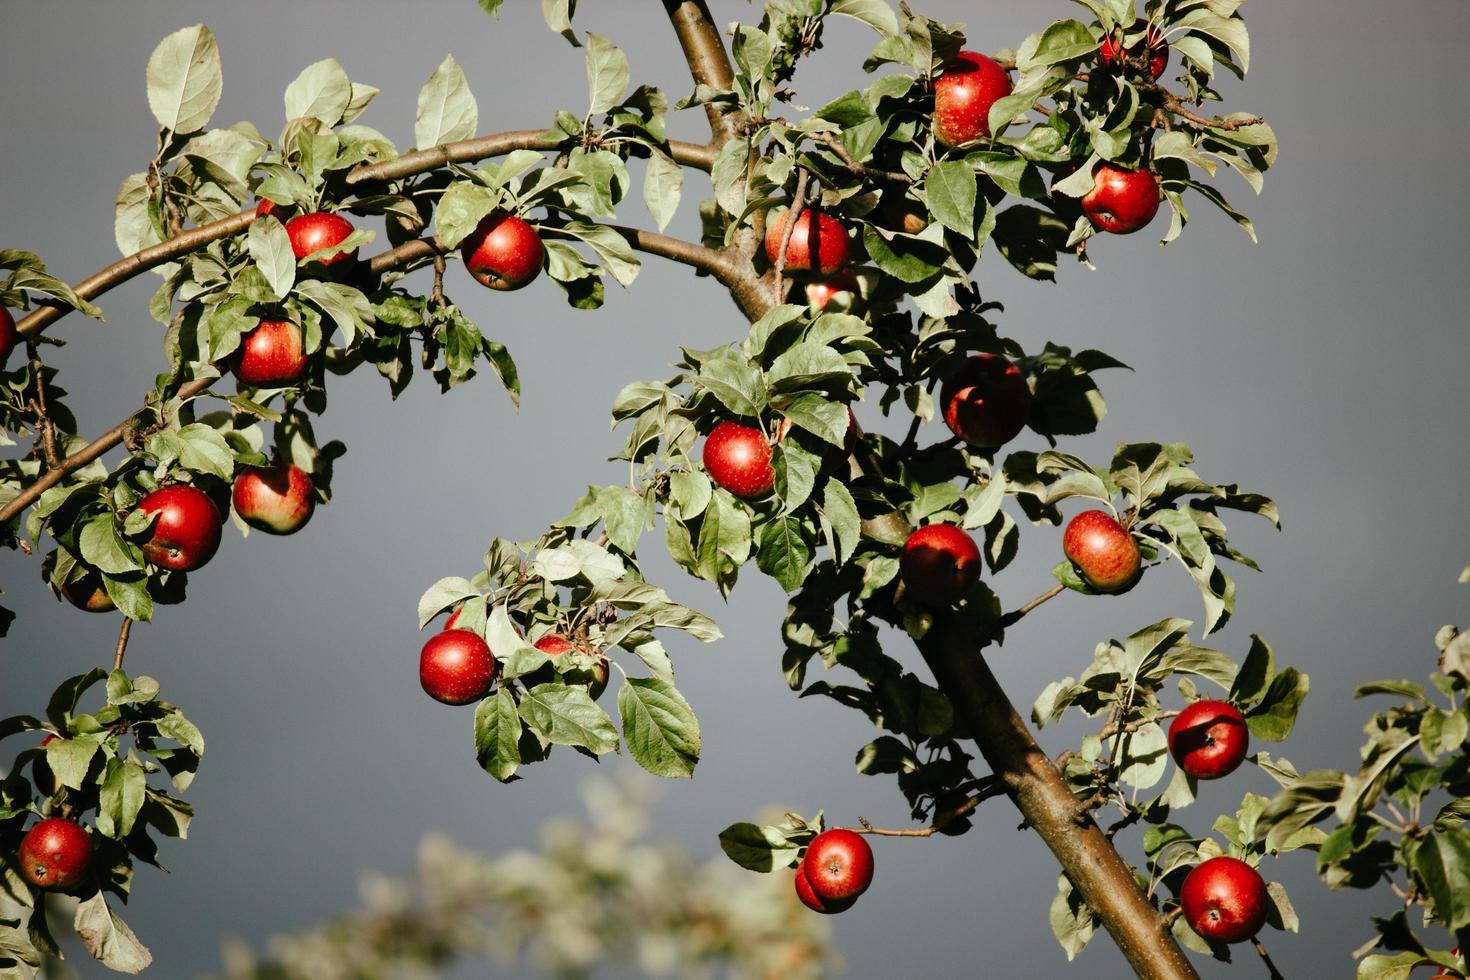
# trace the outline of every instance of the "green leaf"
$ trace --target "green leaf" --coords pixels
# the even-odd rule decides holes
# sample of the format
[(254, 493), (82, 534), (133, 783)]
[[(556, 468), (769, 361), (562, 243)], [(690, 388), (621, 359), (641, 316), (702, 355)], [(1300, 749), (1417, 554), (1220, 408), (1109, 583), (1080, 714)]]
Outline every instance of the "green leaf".
[(630, 74), (628, 59), (622, 50), (606, 38), (588, 31), (587, 38), (586, 69), (590, 98), (589, 115), (605, 113), (621, 100), (628, 87)]
[(541, 684), (532, 688), (523, 695), (519, 708), (520, 717), (543, 739), (551, 743), (583, 747), (598, 755), (617, 750), (620, 737), (609, 716), (591, 700), (585, 688), (578, 686), (563, 686), (555, 684)]
[(1065, 875), (1058, 877), (1058, 891), (1052, 900), (1049, 912), (1049, 921), (1054, 935), (1066, 953), (1069, 963), (1086, 946), (1095, 932), (1097, 921), (1090, 908)]
[(1411, 861), (1417, 877), (1433, 900), (1436, 919), (1453, 933), (1470, 926), (1470, 832), (1460, 829), (1431, 831), (1411, 852)]
[(856, 504), (849, 490), (837, 480), (828, 480), (824, 491), (823, 512), (833, 531), (834, 560), (839, 567), (855, 553), (861, 537), (861, 520)]
[[(181, 465), (192, 471), (211, 474), (227, 482), (234, 478), (235, 456), (221, 432), (204, 423), (191, 423), (180, 428), (176, 434), (180, 442), (178, 459)], [(117, 571), (104, 568), (103, 571)]]
[(1026, 43), (1017, 51), (1017, 68), (1024, 72), (1034, 69), (1088, 56), (1096, 52), (1099, 44), (1085, 24), (1075, 20), (1053, 22), (1040, 36), (1034, 47)]
[(1274, 660), (1270, 647), (1258, 636), (1252, 635), (1252, 646), (1229, 691), (1228, 700), (1236, 705), (1248, 705), (1265, 696), (1275, 676)]
[(78, 540), (81, 556), (86, 562), (106, 573), (119, 574), (140, 570), (142, 565), (132, 546), (122, 538), (118, 531), (113, 514), (106, 512), (94, 517), (82, 527)]
[(1169, 759), (1167, 738), (1161, 726), (1155, 723), (1149, 723), (1135, 731), (1124, 735), (1122, 741), (1118, 778), (1138, 790), (1146, 790), (1159, 782), (1167, 768)]
[(352, 99), (352, 88), (348, 75), (336, 59), (329, 58), (317, 62), (304, 69), (285, 91), (285, 116), (288, 121), (305, 117), (317, 119), (330, 128), (340, 123)]
[(768, 396), (764, 380), (758, 368), (732, 349), (727, 348), (705, 361), (694, 379), (694, 385), (708, 391), (735, 415), (753, 418), (759, 416), (767, 404)]
[(422, 629), (427, 623), (446, 609), (467, 599), (480, 596), (480, 592), (470, 581), (461, 577), (445, 577), (433, 584), (421, 597), (418, 604), (419, 629)]
[(977, 188), (975, 173), (964, 160), (947, 160), (935, 164), (925, 178), (924, 186), (932, 214), (947, 227), (969, 239), (974, 237)]
[(149, 106), (160, 126), (175, 133), (186, 134), (202, 130), (218, 105), (222, 91), (222, 74), (219, 48), (215, 38), (208, 28), (201, 24), (176, 31), (163, 39), (153, 51), (147, 66), (147, 86)]
[(618, 705), (625, 740), (635, 761), (650, 773), (667, 778), (691, 778), (700, 753), (700, 733), (697, 719), (687, 702), (671, 683), (653, 676), (649, 678), (628, 678), (619, 690)]
[(45, 750), (47, 764), (60, 784), (71, 789), (80, 789), (85, 779), (92, 760), (101, 746), (94, 736), (77, 736), (70, 738), (58, 738), (46, 745)]
[(417, 148), (424, 149), (445, 143), (468, 139), (478, 132), (478, 106), (462, 69), (452, 55), (448, 55), (429, 78), (419, 92), (415, 121), (415, 139)]
[(659, 231), (663, 230), (676, 212), (680, 202), (684, 169), (660, 149), (651, 149), (646, 171), (643, 191), (644, 201)]
[(252, 259), (268, 283), (274, 295), (279, 299), (285, 299), (295, 281), (296, 261), (289, 238), (283, 226), (273, 217), (268, 216), (252, 222), (247, 239), (247, 246)]
[(104, 894), (98, 891), (77, 906), (74, 921), (74, 927), (84, 946), (93, 957), (110, 969), (121, 973), (138, 974), (152, 963), (152, 954), (137, 938), (130, 928), (107, 905)]
[(898, 31), (898, 24), (888, 0), (832, 0), (828, 13), (851, 17), (863, 22), (884, 36), (894, 36)]
[(720, 846), (727, 856), (738, 865), (752, 871), (768, 873), (778, 868), (794, 866), (801, 849), (776, 828), (748, 823), (736, 823), (726, 828), (719, 836)]
[(635, 554), (638, 541), (645, 527), (648, 511), (644, 498), (630, 488), (623, 486), (609, 486), (595, 489), (595, 499), (597, 508), (602, 517), (610, 543), (629, 556)]
[(803, 429), (816, 435), (835, 447), (844, 447), (849, 426), (848, 409), (844, 404), (831, 401), (816, 393), (803, 393), (781, 409), (781, 414)]
[(1356, 980), (1408, 980), (1416, 967), (1425, 963), (1424, 955), (1411, 951), (1399, 953), (1393, 956), (1379, 955), (1369, 955), (1359, 962), (1356, 973)]
[(128, 760), (113, 758), (108, 760), (99, 797), (99, 808), (96, 822), (98, 831), (108, 837), (121, 840), (131, 833), (144, 802), (147, 785), (146, 774), (142, 767)]
[(1309, 681), (1307, 675), (1301, 673), (1294, 668), (1286, 668), (1272, 680), (1263, 699), (1245, 714), (1251, 737), (1269, 741), (1283, 741), (1288, 737), (1294, 725), (1299, 708), (1308, 691)]
[(485, 771), (501, 782), (510, 781), (521, 762), (518, 746), (522, 728), (515, 701), (509, 690), (502, 686), (491, 696), (479, 702), (475, 716), (475, 744), (477, 761)]
[(773, 578), (788, 592), (796, 591), (805, 579), (812, 562), (812, 550), (805, 537), (800, 519), (784, 514), (760, 527), (758, 549), (756, 559), (758, 567)]

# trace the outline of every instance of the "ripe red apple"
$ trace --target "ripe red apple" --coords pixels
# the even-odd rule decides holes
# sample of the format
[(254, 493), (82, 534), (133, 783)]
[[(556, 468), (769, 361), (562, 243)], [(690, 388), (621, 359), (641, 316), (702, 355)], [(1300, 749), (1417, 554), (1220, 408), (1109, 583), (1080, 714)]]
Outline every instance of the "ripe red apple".
[(856, 897), (843, 900), (823, 900), (815, 894), (807, 877), (804, 864), (798, 864), (794, 878), (796, 894), (801, 902), (809, 908), (823, 914), (834, 914), (844, 911), (852, 906), (856, 902)]
[(1230, 944), (1245, 941), (1255, 936), (1265, 922), (1270, 902), (1265, 883), (1256, 870), (1243, 861), (1227, 856), (1218, 856), (1205, 861), (1193, 869), (1185, 879), (1180, 891), (1182, 914), (1189, 927), (1206, 940)]
[(279, 221), (285, 212), (291, 209), (291, 205), (281, 205), (268, 198), (262, 198), (258, 202), (253, 213), (257, 219), (270, 215), (276, 215)]
[[(605, 690), (609, 679), (609, 666), (605, 658), (599, 657), (595, 667), (588, 671), (574, 670), (565, 672), (563, 676), (573, 683), (585, 682), (589, 684), (589, 695), (594, 700), (598, 699)], [(590, 654), (588, 650), (577, 646), (566, 637), (558, 634), (549, 634), (542, 637), (533, 644), (535, 648), (551, 657), (556, 657), (572, 651), (582, 654)], [(551, 682), (555, 673), (549, 664), (526, 676), (525, 683), (529, 686)]]
[(1117, 592), (1126, 590), (1138, 577), (1141, 567), (1141, 557), (1137, 543), (1129, 532), (1111, 515), (1101, 510), (1093, 509), (1080, 513), (1069, 522), (1064, 532), (1062, 544), (1065, 556), (1072, 562), (1088, 585), (1100, 592)]
[(1249, 745), (1249, 733), (1244, 717), (1236, 707), (1227, 702), (1216, 700), (1199, 700), (1190, 704), (1175, 717), (1169, 728), (1168, 737), (1169, 750), (1177, 765), (1188, 775), (1205, 780), (1221, 778), (1234, 771), (1245, 758)]
[(942, 605), (954, 602), (970, 590), (979, 579), (981, 572), (981, 555), (972, 537), (961, 528), (946, 524), (931, 524), (919, 528), (910, 534), (903, 547), (900, 559), (900, 574), (909, 594), (919, 602), (929, 605)]
[(1130, 234), (1143, 228), (1154, 218), (1160, 207), (1159, 185), (1154, 175), (1146, 169), (1131, 170), (1108, 163), (1101, 163), (1094, 168), (1094, 186), (1081, 200), (1082, 209), (1094, 226), (1100, 230), (1116, 234)]
[[(792, 231), (786, 248), (784, 273), (809, 273), (821, 277), (832, 277), (846, 264), (849, 254), (849, 240), (846, 226), (831, 214), (808, 208), (803, 210)], [(765, 243), (767, 259), (774, 265), (781, 250), (781, 242), (790, 213), (789, 209), (768, 220)], [(814, 236), (816, 240), (816, 248), (812, 248)]]
[(481, 284), (493, 289), (507, 291), (524, 287), (540, 274), (544, 258), (544, 247), (535, 229), (520, 217), (500, 212), (492, 212), (484, 217), (473, 232), (461, 243), (461, 255), (467, 270)]
[(63, 596), (76, 608), (90, 612), (107, 612), (116, 608), (115, 603), (107, 592), (100, 571), (88, 568), (81, 576), (63, 584), (60, 590)]
[(12, 315), (7, 308), (0, 306), (0, 370), (5, 367), (9, 356), (17, 342), (19, 335)]
[(151, 538), (143, 544), (144, 557), (152, 564), (175, 571), (191, 571), (200, 568), (213, 557), (220, 543), (222, 521), (218, 510), (206, 493), (192, 486), (180, 484), (162, 487), (145, 496), (137, 506), (146, 514), (158, 514)]
[(230, 367), (240, 383), (255, 387), (277, 387), (289, 385), (299, 380), (305, 372), (308, 364), (308, 357), (303, 350), (303, 339), (300, 327), (289, 321), (262, 320), (255, 328), (242, 336), (239, 347), (230, 359)]
[[(301, 260), (319, 250), (333, 247), (341, 243), (353, 233), (354, 227), (348, 220), (335, 213), (325, 212), (312, 212), (295, 216), (284, 223), (296, 259)], [(323, 266), (332, 266), (341, 263), (349, 264), (355, 260), (358, 251), (354, 248), (317, 259)]]
[(420, 680), (424, 691), (437, 701), (452, 705), (463, 705), (482, 700), (490, 691), (498, 671), (498, 664), (484, 640), (477, 633), (462, 629), (447, 629), (429, 638), (422, 648), (420, 662)]
[(292, 534), (306, 524), (313, 514), (316, 501), (313, 482), (309, 474), (293, 464), (281, 464), (268, 468), (250, 469), (237, 476), (233, 484), (232, 501), (235, 512), (249, 525), (272, 534), (283, 535)]
[[(1169, 46), (1156, 26), (1149, 25), (1144, 38), (1127, 49), (1126, 58), (1136, 62), (1148, 51), (1148, 68), (1150, 76), (1156, 80), (1165, 72), (1169, 57)], [(1098, 60), (1100, 65), (1107, 68), (1125, 67), (1125, 59), (1122, 50), (1122, 30), (1117, 30), (1104, 36), (1100, 44)], [(1128, 31), (1137, 32), (1143, 29), (1143, 20), (1138, 20)]]
[(819, 311), (824, 310), (828, 304), (835, 300), (849, 306), (858, 298), (859, 283), (850, 270), (844, 269), (835, 276), (826, 280), (809, 284), (805, 288), (805, 294), (809, 305)]
[(1026, 424), (1032, 398), (1026, 379), (1020, 368), (1000, 355), (981, 353), (971, 357), (945, 383), (940, 393), (944, 419), (951, 431), (969, 444), (981, 448), (998, 448), (1017, 436)]
[(801, 868), (814, 896), (825, 903), (853, 901), (867, 890), (873, 880), (874, 866), (872, 851), (862, 836), (849, 830), (838, 828), (818, 834), (808, 846)]
[(935, 104), (933, 128), (936, 139), (946, 146), (954, 147), (989, 135), (988, 113), (995, 102), (1011, 93), (1012, 85), (1007, 71), (985, 55), (970, 51), (961, 51), (934, 81), (934, 98)]
[[(32, 762), (32, 781), (37, 791), (44, 797), (49, 797), (53, 795), (56, 789), (56, 783), (55, 776), (43, 754)], [(55, 734), (48, 734), (43, 738), (38, 747), (43, 749), (59, 737)]]
[(768, 496), (774, 486), (775, 472), (771, 465), (772, 449), (761, 429), (748, 427), (727, 420), (720, 423), (707, 436), (703, 452), (703, 461), (708, 474), (714, 482), (741, 499), (753, 500)]
[(92, 856), (92, 843), (86, 831), (80, 824), (66, 818), (52, 817), (41, 821), (29, 830), (22, 840), (18, 854), (22, 874), (34, 886), (48, 890), (64, 890), (79, 884), (88, 872)]

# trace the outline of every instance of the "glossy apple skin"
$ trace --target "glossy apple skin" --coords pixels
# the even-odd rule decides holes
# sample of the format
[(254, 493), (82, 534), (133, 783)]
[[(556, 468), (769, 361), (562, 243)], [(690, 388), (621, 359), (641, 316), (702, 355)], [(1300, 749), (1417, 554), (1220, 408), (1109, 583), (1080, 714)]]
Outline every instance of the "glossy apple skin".
[(300, 327), (291, 322), (262, 320), (256, 327), (242, 336), (240, 346), (231, 359), (230, 366), (238, 381), (242, 384), (254, 387), (278, 387), (293, 384), (305, 374), (309, 359), (303, 350), (303, 339)]
[(520, 217), (499, 212), (492, 212), (481, 220), (475, 230), (461, 243), (461, 255), (466, 268), (477, 282), (489, 288), (504, 291), (520, 289), (535, 279), (541, 273), (544, 257), (544, 247), (535, 229)]
[(982, 448), (998, 448), (1016, 437), (1025, 426), (1033, 397), (1021, 369), (1000, 355), (981, 353), (973, 356), (945, 382), (941, 392), (944, 420), (952, 432), (970, 445)]
[(107, 592), (100, 572), (94, 569), (88, 569), (81, 577), (63, 584), (60, 590), (64, 598), (75, 607), (84, 611), (100, 613), (110, 611), (116, 608), (115, 603)]
[(944, 605), (954, 602), (970, 590), (981, 577), (981, 555), (972, 537), (962, 529), (949, 524), (930, 524), (915, 530), (905, 541), (900, 558), (900, 574), (910, 597), (927, 605)]
[[(596, 666), (589, 671), (568, 671), (565, 675), (570, 682), (587, 682), (589, 686), (588, 694), (593, 700), (597, 700), (606, 689), (609, 678), (609, 667), (605, 658), (599, 658)], [(587, 650), (578, 647), (563, 635), (549, 634), (537, 640), (533, 645), (538, 650), (553, 658), (573, 651), (588, 655)], [(549, 664), (526, 676), (525, 681), (528, 687), (553, 681), (554, 672)]]
[(270, 468), (250, 469), (236, 477), (232, 490), (232, 502), (235, 512), (250, 526), (271, 534), (288, 535), (300, 530), (311, 519), (316, 502), (313, 482), (309, 474), (293, 464), (282, 464)]
[(1204, 780), (1219, 779), (1233, 772), (1247, 756), (1249, 745), (1249, 733), (1244, 717), (1235, 706), (1220, 700), (1200, 700), (1190, 704), (1173, 719), (1168, 732), (1169, 751), (1176, 763), (1187, 775)]
[[(784, 273), (808, 274), (820, 277), (831, 277), (844, 267), (848, 260), (850, 247), (847, 230), (842, 222), (828, 213), (805, 208), (793, 229), (787, 245)], [(781, 251), (781, 241), (790, 213), (789, 209), (768, 221), (764, 248), (768, 259), (774, 266)], [(811, 247), (815, 228), (816, 248)]]
[(1156, 177), (1147, 169), (1131, 170), (1103, 162), (1094, 169), (1094, 186), (1081, 200), (1082, 209), (1094, 226), (1100, 230), (1115, 234), (1131, 234), (1147, 226), (1157, 214), (1160, 206), (1159, 186)]
[(74, 887), (84, 879), (90, 866), (93, 850), (91, 840), (84, 828), (74, 821), (58, 817), (43, 820), (30, 829), (23, 838), (18, 853), (22, 875), (34, 886), (47, 890), (64, 890)]
[(858, 296), (859, 285), (855, 276), (848, 270), (844, 269), (835, 276), (826, 280), (809, 284), (805, 288), (805, 294), (809, 305), (820, 312), (835, 300), (850, 306)]
[(863, 837), (849, 830), (838, 828), (818, 834), (809, 845), (802, 863), (801, 869), (815, 897), (825, 903), (853, 901), (867, 890), (873, 880), (874, 864), (872, 851)]
[[(55, 792), (56, 783), (54, 774), (46, 760), (45, 754), (32, 762), (32, 781), (37, 791), (41, 796), (50, 798)], [(38, 747), (43, 749), (59, 737), (55, 734), (49, 734), (39, 743)]]
[(12, 315), (7, 308), (0, 306), (0, 369), (5, 368), (9, 357), (18, 340), (18, 332)]
[(420, 660), (420, 679), (423, 689), (431, 698), (448, 705), (464, 705), (482, 700), (490, 691), (498, 672), (498, 665), (485, 641), (476, 633), (461, 629), (447, 629), (429, 638), (422, 649)]
[[(284, 223), (295, 258), (301, 260), (321, 249), (336, 246), (350, 236), (354, 229), (351, 222), (337, 214), (326, 212), (312, 212), (295, 216)], [(356, 248), (314, 260), (328, 267), (340, 264), (350, 264), (355, 260), (357, 252)]]
[(1255, 936), (1265, 922), (1270, 902), (1265, 883), (1259, 874), (1247, 863), (1228, 856), (1218, 856), (1205, 861), (1192, 870), (1185, 879), (1180, 891), (1182, 914), (1190, 928), (1207, 940), (1229, 944), (1243, 942)]
[(214, 556), (220, 543), (222, 523), (218, 509), (204, 492), (192, 486), (179, 484), (163, 487), (145, 496), (137, 506), (146, 514), (158, 513), (151, 537), (142, 547), (145, 558), (154, 565), (176, 571), (191, 571), (200, 568)]
[[(1147, 49), (1149, 55), (1149, 73), (1152, 79), (1157, 80), (1165, 72), (1170, 56), (1169, 47), (1156, 27), (1149, 26), (1145, 38), (1127, 49), (1127, 58), (1137, 61)], [(1124, 67), (1120, 39), (1113, 34), (1104, 36), (1100, 44), (1098, 59), (1100, 65), (1107, 68)], [(1143, 29), (1143, 22), (1135, 22), (1128, 32), (1136, 32)]]
[(775, 472), (771, 465), (772, 449), (765, 435), (760, 429), (747, 427), (728, 420), (720, 422), (707, 436), (703, 452), (703, 462), (710, 477), (715, 483), (741, 499), (754, 500), (767, 496), (774, 486)]
[(1077, 514), (1067, 525), (1062, 541), (1064, 555), (1072, 562), (1088, 585), (1100, 592), (1116, 592), (1125, 590), (1135, 582), (1141, 570), (1141, 556), (1137, 543), (1126, 529), (1107, 512), (1094, 509)]
[(856, 902), (856, 897), (843, 900), (824, 900), (816, 895), (806, 875), (804, 863), (798, 866), (794, 877), (795, 891), (800, 901), (808, 908), (823, 914), (835, 914), (844, 911), (852, 906)]
[(977, 52), (962, 50), (934, 81), (935, 110), (933, 128), (936, 139), (945, 146), (954, 147), (989, 135), (988, 113), (995, 102), (1011, 93), (1012, 85), (1008, 73), (993, 60)]

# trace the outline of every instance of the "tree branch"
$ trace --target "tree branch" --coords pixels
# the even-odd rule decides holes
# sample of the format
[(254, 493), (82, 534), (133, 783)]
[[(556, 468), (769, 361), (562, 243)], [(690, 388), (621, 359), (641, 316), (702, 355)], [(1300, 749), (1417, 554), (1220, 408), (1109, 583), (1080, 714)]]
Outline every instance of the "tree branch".
[(1264, 123), (1263, 117), (1249, 117), (1227, 122), (1208, 119), (1190, 110), (1173, 94), (1161, 89), (1164, 108), (1197, 125), (1222, 131), (1233, 131), (1248, 126)]
[[(548, 137), (545, 130), (519, 130), (503, 132), (445, 144), (410, 153), (393, 160), (375, 164), (362, 164), (349, 171), (346, 180), (349, 185), (397, 179), (437, 169), (452, 163), (468, 163), (522, 149), (552, 151), (566, 142), (566, 137)], [(669, 141), (669, 147), (674, 160), (682, 165), (709, 172), (716, 155), (715, 147), (681, 141)]]
[(124, 617), (121, 626), (115, 650), (113, 665), (113, 670), (121, 669), (133, 622), (132, 618)]
[(954, 821), (972, 812), (985, 800), (1006, 793), (1005, 783), (993, 776), (978, 781), (980, 790), (956, 806), (936, 814), (928, 826), (919, 828), (892, 829), (875, 827), (864, 818), (859, 818), (860, 828), (847, 828), (855, 833), (879, 836), (920, 838), (932, 836)]
[(1023, 618), (1037, 607), (1064, 591), (1065, 587), (1060, 583), (1051, 589), (1028, 602), (1015, 610), (1002, 616), (997, 622), (997, 630), (1003, 630)]
[(55, 429), (48, 412), (44, 374), (44, 367), (37, 350), (37, 340), (28, 337), (26, 343), (27, 351), (35, 386), (35, 398), (32, 406), (37, 422), (43, 456), (47, 469), (53, 469), (60, 465)]
[[(677, 36), (696, 86), (702, 85), (719, 92), (728, 92), (734, 88), (734, 72), (722, 38), (711, 16), (705, 0), (664, 0), (664, 6)], [(716, 150), (737, 133), (740, 113), (725, 113), (719, 104), (707, 103), (705, 108)]]

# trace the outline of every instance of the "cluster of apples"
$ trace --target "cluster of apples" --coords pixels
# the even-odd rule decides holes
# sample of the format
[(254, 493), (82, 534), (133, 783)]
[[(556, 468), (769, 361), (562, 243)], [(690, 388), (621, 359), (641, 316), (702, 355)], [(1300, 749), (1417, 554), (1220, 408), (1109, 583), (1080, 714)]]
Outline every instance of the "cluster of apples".
[(817, 834), (808, 846), (794, 876), (795, 891), (800, 901), (810, 909), (825, 914), (835, 914), (849, 909), (871, 884), (874, 873), (874, 861), (872, 851), (862, 836), (851, 830), (837, 828)]
[[(422, 688), (434, 700), (454, 706), (476, 703), (490, 694), (500, 673), (500, 666), (486, 641), (474, 631), (457, 627), (460, 611), (456, 610), (446, 622), (444, 628), (425, 643), (420, 654), (419, 674)], [(561, 634), (546, 634), (532, 644), (536, 649), (553, 658), (572, 652), (585, 654), (590, 652)], [(570, 680), (587, 682), (591, 699), (597, 700), (607, 688), (610, 672), (606, 657), (600, 657), (586, 676), (570, 676)], [(525, 676), (522, 682), (528, 687), (551, 682), (554, 675), (551, 665), (547, 664)]]

